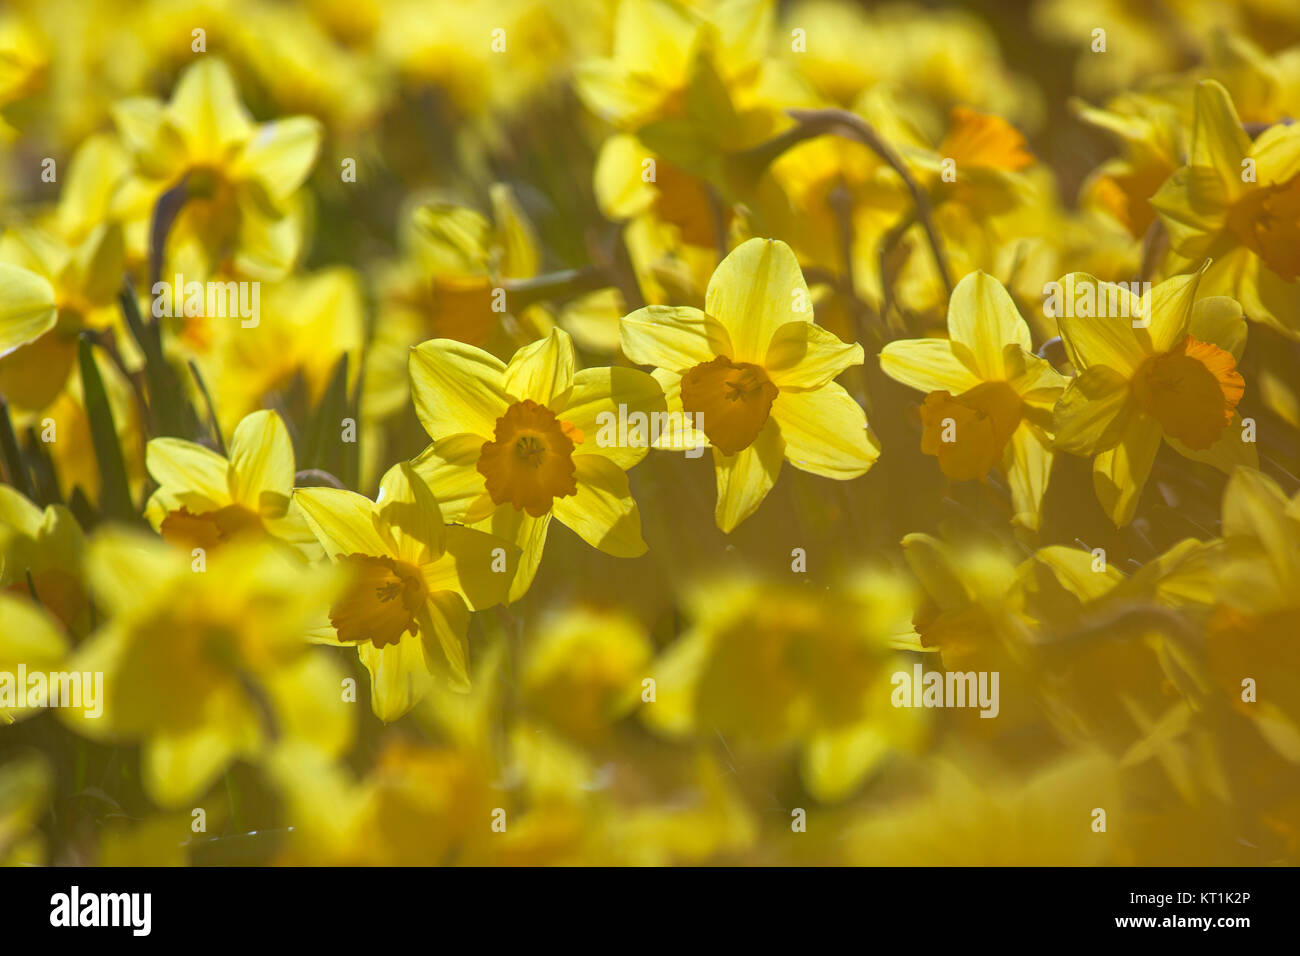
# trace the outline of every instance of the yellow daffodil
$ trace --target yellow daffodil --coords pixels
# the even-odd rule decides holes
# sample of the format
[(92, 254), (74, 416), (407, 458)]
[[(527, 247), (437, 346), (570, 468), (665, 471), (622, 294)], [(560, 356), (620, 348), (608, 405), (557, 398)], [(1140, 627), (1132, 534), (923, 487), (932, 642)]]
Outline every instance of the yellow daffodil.
[(28, 695), (29, 687), (20, 682), (22, 675), (55, 673), (63, 670), (70, 650), (70, 642), (57, 622), (33, 602), (10, 593), (0, 592), (0, 613), (4, 614), (5, 626), (0, 636), (0, 672), (11, 685), (9, 690), (15, 694), (14, 700), (0, 703), (0, 727), (32, 716), (45, 706), (45, 701), (32, 702)]
[(845, 481), (864, 474), (879, 455), (879, 445), (868, 429), (864, 411), (844, 388), (831, 380), (863, 359), (862, 346), (846, 344), (813, 322), (812, 300), (791, 248), (777, 240), (750, 239), (731, 253), (718, 267), (709, 284), (704, 308), (649, 306), (623, 318), (622, 350), (634, 362), (656, 366), (655, 377), (663, 384), (670, 410), (687, 416), (684, 428), (660, 441), (659, 447), (689, 450), (712, 444), (718, 491), (715, 519), (719, 528), (728, 533), (755, 512), (775, 482), (784, 461), (813, 474)]
[(445, 526), (437, 500), (408, 463), (401, 463), (384, 475), (376, 502), (344, 489), (302, 488), (293, 497), (328, 556), (351, 573), (351, 585), (329, 608), (333, 642), (355, 646), (371, 677), (373, 711), (384, 721), (396, 720), (422, 698), (436, 677), (460, 689), (468, 687), (470, 654), (467, 637), (469, 612), (504, 602), (516, 563), (513, 546), (491, 535), (460, 526)]
[(37, 340), (55, 326), (58, 314), (53, 287), (47, 279), (27, 269), (7, 263), (0, 263), (0, 356), (7, 356), (15, 350)]
[(445, 202), (424, 203), (406, 221), (403, 233), (404, 258), (382, 276), (380, 307), (386, 321), (379, 324), (367, 356), (362, 404), (367, 415), (382, 418), (392, 415), (409, 401), (406, 370), (410, 348), (429, 338), (450, 338), (501, 355), (509, 354), (537, 323), (533, 308), (522, 309), (514, 316), (509, 296), (499, 298), (502, 280), (532, 278), (538, 271), (540, 253), (535, 232), (508, 186), (496, 183), (488, 190), (493, 214), (490, 219), (474, 209)]
[(76, 731), (97, 740), (140, 740), (143, 744), (142, 782), (151, 799), (163, 806), (176, 808), (196, 798), (236, 758), (264, 758), (280, 743), (296, 741), (335, 756), (351, 741), (353, 713), (340, 692), (341, 674), (327, 655), (315, 650), (303, 635), (339, 592), (343, 576), (329, 566), (310, 566), (259, 540), (236, 541), (209, 556), (202, 565), (153, 537), (113, 528), (99, 533), (88, 547), (88, 572), (97, 606), (108, 620), (72, 654), (69, 670), (104, 673), (103, 713), (97, 719), (74, 709), (58, 711)]
[(1173, 174), (1151, 201), (1167, 230), (1173, 252), (1195, 268), (1206, 256), (1213, 260), (1201, 281), (1200, 295), (1227, 295), (1241, 303), (1247, 318), (1266, 323), (1291, 338), (1300, 338), (1300, 179), (1300, 127), (1282, 123), (1271, 126), (1252, 141), (1243, 128), (1227, 91), (1217, 82), (1208, 79), (1196, 85), (1194, 130), (1187, 164)]
[[(211, 550), (236, 537), (269, 535), (300, 547), (311, 545), (314, 541), (300, 514), (290, 505), (295, 483), (294, 453), (287, 427), (276, 412), (261, 409), (245, 417), (233, 431), (228, 458), (194, 442), (168, 437), (152, 439), (146, 449), (146, 467), (159, 486), (146, 504), (145, 515), (164, 539), (184, 547)], [(309, 556), (314, 552), (311, 547), (303, 548)]]
[(829, 594), (752, 580), (711, 581), (689, 596), (692, 625), (654, 664), (655, 701), (644, 705), (640, 714), (648, 726), (670, 737), (721, 736), (733, 747), (769, 750), (791, 746), (798, 750), (802, 781), (819, 800), (838, 800), (848, 795), (892, 750), (909, 748), (921, 738), (924, 724), (914, 711), (892, 706), (892, 674), (911, 665), (901, 653), (898, 634), (911, 612), (912, 589), (895, 575), (877, 575)]
[(1228, 549), (1217, 576), (1218, 604), (1207, 628), (1206, 652), (1211, 673), (1236, 711), (1253, 720), (1261, 735), (1287, 760), (1300, 764), (1300, 644), (1295, 638), (1300, 611), (1300, 494), (1288, 498), (1274, 480), (1252, 469), (1242, 467), (1232, 474), (1223, 499), (1223, 533)]
[(1038, 526), (1042, 500), (1052, 468), (1050, 429), (1052, 408), (1067, 382), (1048, 362), (1034, 355), (1030, 331), (1010, 296), (997, 280), (979, 271), (964, 277), (953, 291), (948, 312), (949, 339), (916, 339), (891, 342), (881, 351), (881, 370), (898, 381), (928, 393), (922, 407), (922, 451), (937, 458), (943, 473), (953, 480), (982, 479), (992, 467), (1000, 466), (1010, 481), (1016, 522), (1034, 530)]
[(1118, 527), (1131, 521), (1162, 438), (1178, 453), (1229, 473), (1238, 464), (1256, 465), (1258, 455), (1236, 412), (1246, 384), (1236, 367), (1246, 343), (1246, 326), (1239, 303), (1219, 295), (1197, 300), (1199, 274), (1172, 277), (1137, 297), (1127, 286), (1101, 282), (1086, 274), (1073, 274), (1062, 278), (1059, 287), (1082, 302), (1091, 292), (1098, 302), (1118, 303), (1117, 315), (1094, 315), (1098, 308), (1075, 309), (1075, 302), (1061, 301), (1057, 319), (1065, 349), (1078, 374), (1063, 393), (1055, 413), (1055, 445), (1058, 450), (1094, 457), (1093, 482), (1100, 504)]
[(577, 740), (601, 740), (614, 720), (628, 711), (637, 701), (653, 650), (641, 628), (624, 613), (577, 607), (548, 621), (531, 646), (523, 674), (524, 697), (531, 713)]
[(84, 634), (89, 622), (89, 606), (81, 571), (84, 536), (75, 518), (65, 506), (53, 504), (41, 509), (10, 487), (0, 485), (0, 589), (15, 594), (25, 595), (59, 620), (65, 629)]
[(555, 328), (548, 337), (518, 350), (508, 364), (475, 347), (443, 338), (423, 343), (411, 353), (410, 370), (415, 410), (433, 443), (414, 464), (432, 488), (449, 519), (479, 527), (518, 544), (523, 553), (509, 596), (512, 601), (523, 595), (537, 571), (551, 518), (556, 518), (597, 549), (618, 557), (637, 557), (647, 549), (640, 532), (641, 519), (624, 473), (644, 457), (649, 447), (648, 427), (615, 429), (611, 423), (665, 412), (662, 388), (647, 374), (628, 368), (598, 368), (576, 371), (573, 345), (568, 333)]
[(133, 245), (144, 245), (145, 230), (159, 197), (168, 190), (183, 186), (185, 201), (170, 229), (166, 258), (201, 281), (217, 274), (238, 274), (261, 280), (281, 279), (296, 261), (301, 245), (301, 225), (293, 198), (315, 163), (322, 136), (319, 121), (302, 115), (257, 125), (239, 98), (230, 70), (221, 59), (205, 56), (185, 69), (168, 104), (144, 97), (122, 100), (112, 110), (115, 122), (133, 157), (134, 173), (115, 199), (117, 214), (134, 224)]
[(48, 760), (41, 754), (28, 752), (7, 758), (0, 768), (0, 866), (38, 866), (47, 864), (46, 838), (39, 828), (40, 819), (47, 813), (54, 784), (54, 774)]

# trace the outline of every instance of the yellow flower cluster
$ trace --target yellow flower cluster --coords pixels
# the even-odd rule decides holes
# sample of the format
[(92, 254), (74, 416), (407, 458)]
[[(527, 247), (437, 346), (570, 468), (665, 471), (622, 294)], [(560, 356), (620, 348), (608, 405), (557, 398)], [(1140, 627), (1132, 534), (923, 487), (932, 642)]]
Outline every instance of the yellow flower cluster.
[(11, 0), (0, 16), (0, 863), (121, 864), (1298, 864), (1300, 856), (1300, 123), (1300, 8), (1283, 0), (1143, 5), (1036, 0), (1027, 32), (1019, 12), (821, 0), (305, 0)]

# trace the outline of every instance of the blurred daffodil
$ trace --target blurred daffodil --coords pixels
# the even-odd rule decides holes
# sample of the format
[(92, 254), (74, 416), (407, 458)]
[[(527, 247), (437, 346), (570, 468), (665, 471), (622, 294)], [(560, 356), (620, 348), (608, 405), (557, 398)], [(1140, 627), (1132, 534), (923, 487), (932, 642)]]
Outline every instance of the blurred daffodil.
[(311, 534), (290, 503), (295, 481), (294, 453), (288, 431), (277, 412), (262, 409), (245, 417), (234, 430), (227, 458), (198, 443), (167, 437), (150, 440), (146, 450), (146, 466), (158, 486), (146, 505), (145, 515), (165, 540), (190, 548), (210, 550), (236, 537), (269, 535), (299, 546), (311, 544)]
[(231, 72), (222, 59), (204, 56), (185, 69), (168, 104), (147, 97), (122, 100), (112, 109), (115, 122), (132, 155), (135, 171), (114, 200), (117, 214), (135, 224), (134, 244), (142, 244), (158, 200), (169, 190), (182, 190), (183, 202), (168, 234), (167, 261), (206, 278), (219, 274), (238, 274), (261, 280), (282, 278), (297, 260), (302, 240), (300, 217), (293, 198), (314, 165), (323, 135), (318, 120), (299, 115), (257, 125), (240, 100)]
[(343, 577), (328, 566), (309, 566), (260, 540), (232, 542), (198, 566), (189, 556), (139, 532), (111, 529), (99, 532), (87, 548), (88, 572), (97, 605), (108, 619), (70, 657), (69, 670), (104, 674), (103, 713), (96, 718), (77, 710), (59, 710), (59, 715), (78, 732), (96, 740), (140, 740), (143, 745), (142, 782), (151, 799), (165, 807), (178, 807), (200, 795), (234, 759), (263, 759), (281, 742), (296, 741), (335, 756), (351, 742), (353, 715), (340, 693), (341, 674), (303, 635), (339, 592)]
[(1207, 257), (1213, 260), (1202, 278), (1200, 296), (1228, 295), (1241, 303), (1247, 317), (1267, 324), (1295, 339), (1300, 333), (1300, 225), (1300, 127), (1283, 123), (1271, 126), (1252, 141), (1243, 128), (1228, 92), (1217, 81), (1206, 80), (1196, 85), (1194, 129), (1187, 164), (1171, 176), (1151, 201), (1168, 231), (1172, 250), (1194, 267)]

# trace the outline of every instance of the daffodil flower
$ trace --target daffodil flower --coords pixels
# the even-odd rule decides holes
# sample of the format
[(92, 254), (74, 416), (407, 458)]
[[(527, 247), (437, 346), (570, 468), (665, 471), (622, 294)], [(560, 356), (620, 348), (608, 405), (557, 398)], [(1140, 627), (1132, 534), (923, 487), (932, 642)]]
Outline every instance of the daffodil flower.
[(774, 485), (784, 460), (809, 473), (845, 481), (865, 474), (879, 455), (879, 445), (868, 429), (864, 411), (844, 388), (831, 380), (864, 357), (860, 344), (846, 344), (813, 321), (811, 298), (793, 251), (778, 240), (750, 239), (731, 252), (715, 270), (706, 293), (705, 308), (650, 306), (623, 317), (621, 339), (624, 352), (633, 362), (656, 366), (655, 377), (664, 387), (670, 410), (689, 416), (682, 429), (660, 439), (660, 447), (688, 450), (712, 444), (718, 494), (714, 517), (719, 528), (728, 533), (753, 514)]
[(468, 612), (504, 602), (516, 562), (514, 546), (500, 539), (462, 526), (445, 526), (437, 500), (409, 463), (400, 463), (384, 475), (376, 502), (346, 489), (300, 488), (293, 497), (329, 558), (352, 573), (351, 585), (329, 608), (334, 644), (355, 645), (372, 681), (372, 710), (384, 721), (396, 720), (422, 698), (437, 676), (458, 689), (469, 687)]
[(1251, 140), (1242, 127), (1228, 92), (1216, 81), (1206, 80), (1197, 84), (1191, 149), (1187, 165), (1175, 172), (1151, 200), (1168, 232), (1173, 251), (1193, 264), (1208, 257), (1213, 260), (1201, 281), (1200, 295), (1229, 295), (1241, 303), (1247, 318), (1267, 323), (1290, 338), (1300, 337), (1300, 126), (1278, 123)]
[(69, 670), (104, 673), (102, 712), (97, 718), (73, 707), (58, 710), (59, 717), (82, 734), (98, 741), (140, 740), (143, 746), (142, 782), (149, 797), (165, 808), (186, 805), (202, 793), (234, 759), (265, 759), (280, 745), (302, 745), (336, 757), (352, 742), (352, 709), (338, 694), (342, 675), (330, 657), (314, 650), (304, 635), (340, 590), (343, 575), (327, 565), (307, 565), (263, 540), (243, 539), (213, 554), (201, 569), (185, 554), (141, 532), (112, 529), (100, 532), (87, 548), (88, 574), (96, 602), (107, 621), (75, 650), (67, 665)]
[(645, 552), (639, 511), (631, 495), (625, 471), (640, 461), (649, 449), (649, 437), (627, 429), (627, 441), (602, 440), (602, 430), (611, 420), (665, 411), (662, 389), (648, 374), (628, 368), (597, 368), (575, 371), (574, 348), (569, 334), (557, 328), (546, 338), (519, 349), (507, 364), (472, 346), (444, 338), (423, 343), (411, 353), (410, 372), (416, 413), (434, 443), (414, 462), (450, 518), (486, 530), (518, 544), (523, 551), (509, 597), (513, 602), (527, 590), (538, 568), (551, 518), (558, 519), (596, 549), (618, 557), (637, 557)]
[(151, 439), (146, 448), (146, 467), (159, 486), (146, 504), (145, 516), (166, 541), (208, 551), (239, 535), (269, 535), (303, 548), (312, 557), (314, 541), (301, 516), (290, 506), (296, 475), (292, 444), (285, 424), (275, 411), (259, 410), (242, 419), (230, 439), (229, 459), (195, 442), (169, 437)]
[(84, 547), (84, 536), (73, 514), (63, 505), (51, 504), (42, 509), (8, 486), (0, 485), (0, 591), (23, 594), (49, 612), (69, 631), (84, 635), (89, 625), (89, 606), (81, 569)]
[[(1210, 673), (1239, 712), (1250, 718), (1268, 743), (1291, 763), (1300, 763), (1300, 644), (1295, 640), (1300, 616), (1300, 493), (1289, 498), (1274, 480), (1256, 470), (1241, 467), (1232, 474), (1225, 490), (1222, 507), (1223, 534), (1227, 549), (1215, 576), (1217, 605), (1207, 625), (1205, 648)], [(1260, 687), (1258, 699), (1247, 702), (1242, 697), (1243, 679), (1258, 679)], [(1263, 680), (1255, 675), (1268, 675), (1268, 691)]]
[(844, 799), (891, 752), (912, 748), (922, 738), (925, 722), (916, 712), (891, 706), (891, 676), (905, 664), (896, 636), (907, 626), (914, 592), (902, 575), (872, 573), (826, 594), (742, 578), (710, 581), (687, 594), (687, 611), (693, 623), (655, 663), (656, 701), (639, 712), (646, 725), (669, 738), (720, 737), (738, 746), (760, 750), (797, 749), (801, 781), (821, 801)]
[(1237, 408), (1246, 384), (1236, 368), (1246, 342), (1246, 326), (1239, 303), (1221, 295), (1196, 300), (1199, 274), (1172, 277), (1137, 297), (1126, 286), (1100, 282), (1085, 274), (1073, 274), (1060, 280), (1063, 288), (1095, 287), (1098, 301), (1119, 302), (1121, 317), (1084, 317), (1067, 307), (1057, 319), (1065, 350), (1078, 372), (1057, 404), (1054, 421), (1056, 449), (1094, 458), (1093, 484), (1101, 505), (1119, 528), (1131, 521), (1162, 439), (1180, 454), (1230, 473), (1239, 464), (1257, 465), (1254, 443), (1244, 440)]
[(184, 185), (186, 200), (169, 232), (168, 257), (203, 271), (202, 278), (225, 271), (267, 280), (281, 279), (293, 265), (301, 245), (301, 224), (292, 206), (293, 193), (303, 184), (317, 157), (322, 135), (320, 123), (309, 116), (295, 116), (257, 125), (240, 100), (228, 66), (218, 58), (204, 56), (183, 71), (169, 104), (147, 98), (132, 98), (117, 103), (112, 111), (114, 120), (134, 159), (135, 171), (115, 198), (115, 211), (134, 225), (133, 245), (142, 245), (155, 203), (164, 191)]
[(881, 370), (903, 384), (928, 392), (921, 410), (923, 452), (936, 457), (944, 474), (954, 480), (982, 479), (992, 467), (1001, 466), (1011, 486), (1016, 521), (1031, 530), (1038, 527), (1042, 500), (1052, 469), (1051, 441), (1047, 432), (1053, 407), (1067, 380), (1033, 352), (1030, 329), (1001, 283), (980, 271), (965, 276), (953, 291), (948, 312), (949, 339), (917, 339), (889, 342), (880, 355)]

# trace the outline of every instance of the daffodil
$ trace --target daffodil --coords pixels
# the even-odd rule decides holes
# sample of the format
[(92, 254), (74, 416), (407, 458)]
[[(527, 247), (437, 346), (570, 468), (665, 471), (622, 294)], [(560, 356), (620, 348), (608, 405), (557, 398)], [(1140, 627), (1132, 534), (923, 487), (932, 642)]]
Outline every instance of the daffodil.
[(1093, 482), (1100, 504), (1118, 527), (1131, 521), (1162, 438), (1170, 447), (1192, 460), (1208, 463), (1229, 474), (1237, 464), (1257, 464), (1257, 452), (1236, 411), (1246, 384), (1236, 367), (1246, 343), (1246, 327), (1240, 304), (1228, 297), (1215, 295), (1197, 300), (1199, 274), (1172, 277), (1137, 297), (1127, 286), (1101, 282), (1085, 274), (1072, 274), (1061, 279), (1060, 288), (1077, 291), (1079, 303), (1094, 291), (1097, 302), (1118, 303), (1118, 315), (1094, 315), (1096, 308), (1075, 308), (1076, 302), (1062, 301), (1057, 319), (1066, 352), (1078, 373), (1062, 395), (1054, 414), (1055, 448), (1071, 453), (1094, 457)]
[(843, 481), (865, 474), (879, 455), (878, 443), (868, 429), (864, 411), (843, 387), (832, 381), (841, 371), (863, 362), (862, 346), (846, 344), (814, 322), (810, 294), (792, 250), (780, 240), (751, 239), (734, 250), (718, 267), (709, 284), (704, 308), (649, 306), (622, 319), (622, 350), (633, 362), (656, 366), (655, 377), (664, 387), (670, 411), (684, 415), (684, 427), (661, 439), (660, 447), (688, 450), (712, 445), (718, 494), (714, 517), (719, 528), (728, 533), (753, 514), (774, 485), (784, 460), (809, 473)]
[(146, 504), (145, 515), (164, 539), (191, 548), (210, 550), (236, 537), (268, 535), (301, 547), (312, 544), (312, 537), (300, 514), (290, 505), (296, 477), (293, 448), (285, 423), (275, 411), (259, 410), (245, 417), (232, 433), (228, 458), (192, 441), (168, 437), (152, 439), (146, 449), (146, 467), (159, 486)]
[(58, 623), (37, 604), (10, 593), (0, 592), (0, 613), (4, 613), (5, 629), (0, 635), (0, 674), (15, 698), (0, 705), (0, 725), (9, 724), (34, 715), (44, 704), (29, 701), (28, 687), (20, 683), (20, 674), (53, 673), (63, 669), (70, 650), (68, 638)]
[(1187, 164), (1174, 173), (1151, 200), (1168, 232), (1172, 251), (1194, 268), (1207, 257), (1213, 260), (1203, 277), (1198, 295), (1228, 295), (1240, 302), (1248, 319), (1264, 322), (1291, 338), (1300, 337), (1300, 206), (1300, 127), (1278, 122), (1252, 140), (1243, 129), (1229, 94), (1217, 81), (1207, 80), (1197, 84), (1192, 142)]
[(89, 625), (89, 604), (81, 571), (84, 536), (74, 516), (64, 505), (50, 504), (42, 510), (11, 487), (0, 485), (0, 588), (11, 593), (25, 595), (55, 617), (65, 629), (83, 634)]
[(54, 774), (47, 758), (39, 753), (29, 752), (9, 757), (0, 768), (0, 866), (38, 866), (47, 863), (46, 839), (39, 827), (40, 820), (47, 813), (54, 785)]
[(647, 425), (615, 435), (610, 423), (665, 412), (662, 388), (648, 374), (629, 368), (597, 368), (575, 371), (576, 355), (569, 335), (557, 327), (549, 336), (517, 351), (508, 364), (473, 346), (442, 338), (423, 343), (410, 354), (410, 373), (416, 412), (433, 443), (415, 462), (450, 519), (487, 530), (521, 547), (520, 567), (509, 592), (513, 602), (527, 590), (536, 572), (552, 517), (569, 527), (593, 547), (617, 557), (637, 557), (645, 552), (640, 516), (624, 473), (646, 455), (650, 444)]
[(142, 781), (148, 796), (163, 807), (178, 807), (199, 796), (234, 759), (260, 760), (291, 740), (335, 757), (351, 742), (352, 712), (340, 693), (342, 675), (329, 657), (314, 649), (303, 635), (340, 591), (343, 576), (327, 565), (309, 566), (261, 540), (233, 541), (200, 564), (148, 534), (111, 528), (100, 532), (87, 548), (88, 572), (97, 606), (108, 620), (73, 653), (68, 669), (104, 673), (104, 712), (97, 718), (69, 708), (57, 713), (77, 731), (98, 741), (138, 740), (143, 744)]
[(330, 606), (331, 640), (341, 645), (354, 645), (371, 676), (373, 710), (382, 720), (393, 721), (405, 713), (426, 694), (436, 678), (462, 690), (468, 686), (470, 652), (467, 637), (470, 613), (503, 602), (516, 564), (513, 545), (489, 534), (456, 525), (444, 526), (442, 513), (429, 488), (408, 463), (400, 463), (384, 476), (376, 502), (348, 490), (328, 488), (301, 488), (293, 497), (327, 555), (351, 574), (351, 586)]
[(303, 115), (255, 124), (240, 99), (229, 69), (221, 59), (205, 55), (183, 71), (169, 103), (147, 98), (129, 98), (113, 107), (114, 121), (133, 158), (134, 172), (115, 198), (116, 214), (132, 223), (132, 246), (144, 246), (146, 229), (158, 199), (169, 190), (183, 188), (184, 202), (169, 232), (166, 260), (201, 281), (218, 274), (240, 274), (259, 280), (282, 279), (297, 259), (302, 239), (301, 217), (294, 198), (315, 162), (322, 135), (319, 122)]
[(577, 607), (549, 620), (532, 643), (523, 674), (524, 699), (531, 713), (579, 741), (604, 739), (612, 722), (632, 708), (639, 696), (653, 650), (643, 630), (625, 613)]
[(763, 752), (791, 748), (798, 752), (801, 780), (819, 800), (842, 800), (892, 752), (913, 747), (923, 736), (924, 724), (914, 711), (892, 706), (892, 674), (911, 663), (898, 651), (915, 643), (899, 637), (912, 610), (913, 589), (896, 575), (877, 574), (826, 593), (742, 578), (702, 583), (688, 598), (692, 624), (654, 663), (655, 701), (642, 706), (641, 717), (649, 727), (673, 739), (721, 736), (730, 746)]
[(535, 327), (533, 309), (522, 309), (512, 318), (510, 298), (497, 298), (503, 280), (532, 278), (538, 271), (540, 253), (535, 232), (508, 186), (497, 183), (488, 190), (493, 214), (490, 218), (471, 208), (440, 201), (420, 205), (403, 225), (403, 258), (382, 275), (380, 299), (385, 322), (379, 324), (366, 358), (363, 405), (367, 415), (386, 418), (407, 404), (406, 367), (411, 347), (429, 338), (450, 338), (498, 354), (508, 354), (520, 340), (519, 322), (527, 329)]
[(973, 272), (960, 281), (952, 294), (948, 312), (949, 339), (915, 339), (890, 342), (880, 354), (881, 370), (904, 384), (928, 392), (921, 408), (923, 452), (936, 457), (943, 473), (953, 480), (982, 479), (992, 467), (1001, 466), (1011, 484), (1015, 521), (1033, 530), (1038, 526), (1042, 500), (1052, 470), (1051, 411), (1067, 382), (1048, 362), (1034, 355), (1029, 328), (1001, 283), (982, 272)]
[(1288, 761), (1300, 764), (1300, 643), (1295, 638), (1300, 611), (1300, 494), (1288, 498), (1274, 480), (1250, 468), (1239, 468), (1230, 478), (1223, 498), (1223, 533), (1227, 550), (1216, 577), (1217, 606), (1206, 630), (1206, 653), (1210, 671), (1237, 712), (1251, 719), (1267, 742)]

